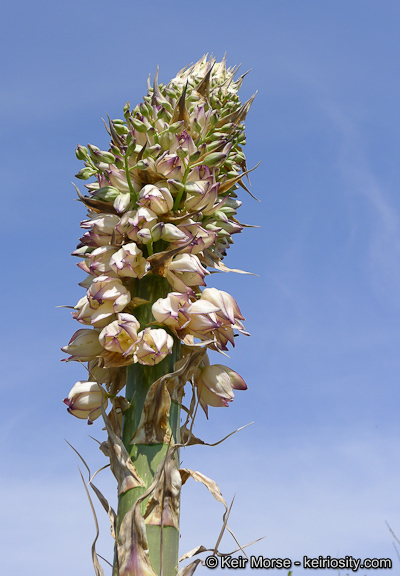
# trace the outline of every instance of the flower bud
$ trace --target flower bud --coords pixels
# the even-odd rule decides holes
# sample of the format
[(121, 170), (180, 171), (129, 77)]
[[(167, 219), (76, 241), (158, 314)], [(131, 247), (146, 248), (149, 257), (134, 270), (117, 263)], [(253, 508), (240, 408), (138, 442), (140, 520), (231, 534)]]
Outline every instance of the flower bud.
[(118, 195), (115, 199), (113, 203), (113, 205), (115, 209), (119, 214), (123, 213), (131, 208), (131, 196), (129, 192), (125, 193), (122, 193)]
[(79, 145), (78, 144), (76, 151), (75, 151), (77, 159), (80, 160), (86, 160), (86, 159), (88, 156), (88, 150), (86, 147)]
[(148, 128), (147, 128), (146, 124), (139, 120), (135, 118), (131, 118), (130, 121), (135, 130), (136, 130), (139, 132), (144, 133), (146, 132)]
[(94, 194), (94, 198), (106, 201), (107, 202), (112, 202), (117, 198), (120, 193), (120, 192), (116, 187), (110, 186), (104, 186), (96, 190)]
[(158, 222), (155, 226), (152, 227), (151, 232), (151, 237), (153, 242), (156, 242), (160, 240), (162, 236), (163, 231), (166, 225), (162, 222)]
[(211, 153), (201, 162), (209, 167), (216, 166), (223, 163), (223, 161), (227, 158), (227, 154), (216, 152), (215, 153)]
[(164, 227), (162, 231), (161, 238), (166, 241), (172, 243), (181, 240), (186, 240), (187, 236), (176, 226), (170, 223), (165, 223)]
[(168, 129), (170, 133), (177, 133), (181, 132), (184, 127), (184, 121), (179, 121), (170, 125)]
[(68, 345), (61, 348), (61, 350), (71, 356), (66, 360), (78, 360), (84, 362), (90, 361), (100, 355), (102, 351), (102, 347), (99, 341), (99, 331), (88, 329), (80, 329), (74, 333)]
[(84, 167), (86, 168), (82, 168), (75, 176), (76, 178), (86, 180), (88, 179), (95, 174), (96, 174), (97, 171), (89, 167)]
[(78, 381), (71, 390), (67, 398), (63, 400), (68, 407), (68, 412), (78, 418), (83, 419), (88, 419), (88, 424), (92, 424), (94, 420), (100, 416), (101, 412), (101, 405), (105, 410), (108, 404), (108, 400), (105, 392), (97, 382)]
[(176, 153), (177, 154), (179, 158), (184, 159), (188, 154), (188, 150), (180, 146), (180, 147), (177, 148)]

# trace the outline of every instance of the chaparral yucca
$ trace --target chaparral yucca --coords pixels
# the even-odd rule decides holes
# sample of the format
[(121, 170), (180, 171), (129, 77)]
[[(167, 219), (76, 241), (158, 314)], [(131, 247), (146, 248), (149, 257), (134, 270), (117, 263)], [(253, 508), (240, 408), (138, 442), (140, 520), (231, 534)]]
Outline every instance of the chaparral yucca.
[[(81, 180), (96, 179), (85, 186), (89, 192), (83, 196), (77, 188), (80, 201), (88, 208), (88, 217), (80, 224), (84, 231), (74, 255), (83, 258), (78, 265), (87, 275), (81, 284), (86, 291), (74, 307), (73, 316), (82, 326), (63, 349), (72, 360), (88, 363), (88, 379), (75, 384), (65, 401), (70, 413), (91, 423), (102, 414), (108, 437), (101, 447), (117, 480), (119, 501), (117, 515), (94, 486), (110, 517), (115, 544), (113, 576), (173, 576), (178, 571), (179, 507), (181, 486), (190, 477), (205, 484), (217, 500), (226, 504), (216, 484), (201, 473), (179, 467), (179, 447), (202, 442), (191, 433), (198, 404), (208, 414), (208, 406), (226, 407), (234, 398), (234, 390), (245, 390), (247, 386), (240, 375), (223, 364), (210, 365), (206, 350), (224, 352), (234, 345), (235, 331), (247, 335), (243, 323), (244, 318), (235, 299), (225, 291), (205, 287), (209, 273), (232, 271), (221, 262), (233, 242), (232, 237), (244, 228), (235, 217), (241, 204), (236, 192), (239, 186), (248, 191), (242, 179), (248, 172), (242, 147), (245, 143), (244, 121), (254, 97), (241, 105), (237, 94), (245, 74), (234, 80), (236, 70), (205, 56), (196, 64), (182, 70), (165, 86), (158, 83), (158, 71), (144, 101), (132, 110), (128, 102), (124, 108), (124, 119), (109, 120), (106, 127), (111, 139), (109, 150), (104, 151), (93, 145), (77, 147), (76, 156), (86, 164), (76, 176)], [(180, 412), (187, 382), (188, 405), (184, 406), (185, 422), (180, 426)], [(201, 560), (196, 560), (179, 572), (182, 576), (192, 574)], [(96, 574), (103, 574), (95, 552), (93, 556)], [(125, 397), (119, 395), (125, 386)]]

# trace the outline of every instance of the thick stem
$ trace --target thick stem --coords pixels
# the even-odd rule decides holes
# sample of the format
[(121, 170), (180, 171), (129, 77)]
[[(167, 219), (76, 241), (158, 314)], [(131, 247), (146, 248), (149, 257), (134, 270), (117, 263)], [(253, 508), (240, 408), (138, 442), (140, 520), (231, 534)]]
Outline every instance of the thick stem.
[[(131, 440), (139, 425), (146, 396), (151, 385), (163, 375), (173, 372), (175, 362), (179, 359), (180, 349), (180, 342), (175, 338), (173, 352), (158, 364), (154, 366), (145, 366), (137, 363), (128, 367), (127, 372), (126, 397), (132, 406), (124, 413), (123, 430), (123, 441), (141, 478), (145, 482), (145, 487), (134, 488), (120, 496), (118, 508), (118, 530), (125, 515), (152, 483), (158, 466), (163, 461), (168, 449), (168, 444), (130, 444)], [(177, 571), (178, 557), (179, 529), (169, 526), (164, 527), (151, 525), (146, 527), (148, 541), (150, 560), (156, 574), (160, 575), (161, 559), (161, 548), (163, 551), (163, 576), (175, 576)], [(171, 289), (165, 279), (158, 276), (150, 276), (135, 282), (134, 291), (134, 296), (148, 300), (150, 304), (144, 304), (135, 309), (134, 313), (141, 324), (142, 330), (150, 322), (154, 320), (151, 311), (151, 306), (158, 298), (166, 296)], [(169, 425), (174, 441), (179, 443), (180, 417), (180, 406), (172, 401), (170, 412)], [(141, 503), (141, 512), (144, 513), (147, 503), (147, 499)]]

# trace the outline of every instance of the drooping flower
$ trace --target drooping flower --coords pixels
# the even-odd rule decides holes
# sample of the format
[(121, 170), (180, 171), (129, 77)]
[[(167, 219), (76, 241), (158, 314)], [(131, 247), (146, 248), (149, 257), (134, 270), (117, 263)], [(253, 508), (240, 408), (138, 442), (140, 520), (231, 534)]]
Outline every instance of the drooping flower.
[(177, 254), (168, 265), (166, 274), (166, 278), (174, 290), (183, 293), (193, 293), (192, 287), (197, 286), (205, 286), (204, 277), (209, 273), (201, 264), (197, 256), (190, 254)]
[(61, 348), (61, 350), (71, 356), (66, 360), (78, 360), (84, 362), (92, 360), (101, 354), (102, 350), (102, 347), (99, 341), (99, 333), (97, 330), (87, 329), (80, 329), (74, 333), (68, 345)]
[(101, 405), (106, 410), (108, 403), (108, 399), (106, 394), (99, 384), (97, 382), (83, 381), (78, 381), (71, 390), (67, 398), (64, 399), (64, 403), (67, 405), (67, 409), (69, 413), (80, 419), (88, 419), (88, 424), (92, 424), (94, 420), (100, 416), (101, 412)]
[(208, 414), (208, 406), (219, 407), (227, 407), (229, 403), (233, 401), (234, 397), (233, 390), (246, 390), (247, 386), (243, 379), (238, 373), (223, 365), (219, 364), (207, 365), (197, 371), (195, 378), (195, 383), (197, 387), (199, 402), (207, 416)]
[(227, 345), (228, 341), (233, 347), (235, 345), (234, 336), (234, 330), (236, 329), (244, 335), (250, 335), (245, 330), (243, 323), (240, 321), (245, 319), (242, 315), (235, 299), (229, 293), (213, 288), (207, 288), (202, 291), (201, 300), (207, 301), (214, 304), (219, 310), (215, 313), (219, 321), (219, 325), (214, 334), (219, 344), (220, 350), (227, 350)]

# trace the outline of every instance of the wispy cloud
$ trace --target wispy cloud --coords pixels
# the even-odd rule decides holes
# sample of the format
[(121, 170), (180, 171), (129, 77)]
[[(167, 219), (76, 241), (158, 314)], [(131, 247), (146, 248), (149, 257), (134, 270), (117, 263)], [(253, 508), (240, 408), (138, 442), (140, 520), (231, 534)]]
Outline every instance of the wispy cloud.
[(366, 202), (371, 211), (368, 252), (369, 279), (373, 288), (379, 296), (383, 296), (396, 306), (400, 306), (399, 290), (400, 282), (400, 217), (392, 195), (394, 191), (390, 190), (381, 180), (374, 171), (366, 153), (361, 131), (352, 119), (334, 104), (330, 104), (326, 109), (335, 126), (339, 129), (341, 137), (341, 143), (338, 163), (341, 173), (349, 191), (362, 197)]

